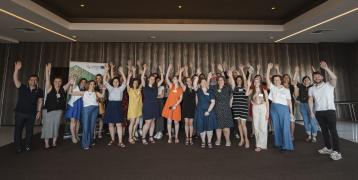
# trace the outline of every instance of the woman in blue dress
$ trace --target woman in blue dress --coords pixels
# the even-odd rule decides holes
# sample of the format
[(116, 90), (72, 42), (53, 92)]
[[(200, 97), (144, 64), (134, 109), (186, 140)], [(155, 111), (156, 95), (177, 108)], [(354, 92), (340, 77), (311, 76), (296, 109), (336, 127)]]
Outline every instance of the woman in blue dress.
[[(83, 104), (82, 96), (75, 96), (73, 94), (67, 104), (67, 110), (65, 114), (65, 119), (69, 120), (70, 122), (70, 128), (72, 140), (73, 143), (78, 143), (79, 139), (78, 135), (79, 131), (81, 115)], [(79, 91), (85, 91), (85, 87), (87, 83), (87, 81), (85, 78), (81, 78), (78, 83), (73, 89), (74, 92)]]
[(147, 135), (149, 130), (149, 142), (154, 143), (155, 143), (153, 136), (155, 128), (155, 119), (159, 118), (161, 116), (161, 112), (158, 100), (157, 101), (158, 91), (158, 87), (160, 87), (163, 81), (163, 72), (161, 67), (159, 65), (160, 74), (161, 78), (159, 82), (157, 84), (156, 82), (156, 78), (154, 74), (151, 74), (148, 79), (148, 83), (146, 84), (144, 77), (147, 69), (147, 65), (145, 64), (144, 63), (141, 79), (141, 83), (142, 83), (144, 99), (143, 100), (143, 108), (142, 110), (145, 123), (143, 127), (142, 139), (142, 143), (145, 145), (149, 144), (148, 143), (146, 139), (146, 135)]
[(195, 122), (196, 132), (200, 134), (201, 139), (202, 143), (201, 142), (201, 147), (204, 148), (206, 147), (206, 136), (207, 138), (207, 142), (208, 148), (212, 148), (212, 142), (213, 130), (217, 128), (216, 116), (215, 111), (213, 111), (215, 104), (215, 98), (214, 94), (215, 93), (210, 90), (209, 89), (209, 85), (207, 80), (205, 79), (200, 79), (200, 87), (198, 87), (198, 83), (199, 79), (198, 76), (195, 76), (193, 84), (194, 88), (197, 92), (197, 106), (195, 116)]

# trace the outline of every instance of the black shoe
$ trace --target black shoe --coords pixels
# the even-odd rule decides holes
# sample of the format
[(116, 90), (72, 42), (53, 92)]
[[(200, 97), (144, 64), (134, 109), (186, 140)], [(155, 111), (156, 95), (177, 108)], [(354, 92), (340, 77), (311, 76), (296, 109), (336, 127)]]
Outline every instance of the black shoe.
[(19, 148), (17, 149), (16, 150), (17, 155), (18, 154), (22, 152), (22, 150), (23, 149)]

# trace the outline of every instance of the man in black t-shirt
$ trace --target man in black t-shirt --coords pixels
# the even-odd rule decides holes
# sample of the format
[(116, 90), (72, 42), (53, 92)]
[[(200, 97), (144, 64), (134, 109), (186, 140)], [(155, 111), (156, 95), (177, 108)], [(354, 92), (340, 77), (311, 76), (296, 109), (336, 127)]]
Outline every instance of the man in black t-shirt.
[(30, 75), (28, 79), (28, 83), (26, 85), (21, 83), (18, 77), (18, 73), (22, 66), (22, 63), (19, 61), (15, 62), (15, 66), (14, 70), (13, 79), (15, 85), (18, 90), (18, 97), (17, 104), (15, 110), (15, 129), (14, 140), (16, 147), (16, 152), (22, 152), (22, 132), (24, 127), (26, 127), (26, 136), (25, 151), (31, 151), (31, 145), (33, 133), (33, 127), (36, 120), (40, 120), (44, 94), (42, 89), (38, 88), (38, 81), (39, 79), (37, 75)]

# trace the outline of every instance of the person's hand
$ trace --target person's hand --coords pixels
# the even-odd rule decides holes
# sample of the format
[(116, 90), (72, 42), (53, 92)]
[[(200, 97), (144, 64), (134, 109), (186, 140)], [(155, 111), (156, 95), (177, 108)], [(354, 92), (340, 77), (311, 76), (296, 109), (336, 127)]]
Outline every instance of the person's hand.
[(122, 66), (119, 66), (118, 69), (119, 72), (123, 73), (124, 71)]
[(293, 79), (295, 80), (292, 80), (291, 84), (295, 87), (297, 87), (297, 83), (298, 85), (297, 80), (298, 79)]
[(188, 69), (188, 66), (184, 66), (184, 71), (188, 71), (189, 67)]
[(243, 64), (239, 64), (239, 69), (242, 71), (244, 71), (245, 66)]
[(52, 65), (53, 64), (50, 63), (46, 64), (46, 65), (45, 69), (47, 73), (49, 73), (51, 69)]
[(209, 116), (210, 114), (207, 110), (204, 114), (205, 116)]
[(222, 64), (218, 64), (217, 67), (217, 69), (221, 72), (223, 72), (224, 71), (223, 66)]
[(249, 74), (253, 74), (254, 70), (255, 69), (251, 66), (249, 66), (248, 70)]
[(132, 73), (133, 75), (136, 71), (136, 66), (132, 66), (131, 69), (132, 67)]
[(133, 75), (132, 71), (129, 70), (128, 72), (128, 76), (132, 76)]
[(269, 118), (269, 112), (266, 112), (265, 116), (265, 120), (267, 120), (268, 122)]
[(36, 114), (36, 118), (35, 121), (36, 119), (36, 124), (40, 124), (41, 114), (41, 113), (39, 110)]
[(232, 70), (228, 70), (227, 72), (227, 76), (230, 77), (234, 76), (233, 75)]
[(273, 63), (268, 63), (268, 68), (267, 66), (268, 70), (271, 70), (273, 67)]
[(315, 114), (312, 112), (310, 113), (311, 119), (315, 118)]
[(184, 71), (184, 67), (182, 67), (179, 69), (179, 73), (182, 73)]
[(168, 70), (173, 68), (173, 64), (169, 64), (168, 69)]
[(251, 87), (252, 83), (252, 82), (249, 78), (247, 81), (247, 87)]
[(196, 71), (196, 74), (199, 76), (201, 73), (201, 68), (199, 66)]
[(295, 72), (297, 72), (298, 74), (299, 70), (299, 66), (296, 66), (295, 68)]
[(320, 67), (325, 70), (328, 69), (328, 65), (327, 64), (325, 61), (321, 61), (320, 63)]
[(143, 70), (147, 70), (148, 67), (147, 64), (143, 64)]
[(115, 68), (115, 64), (114, 66), (113, 62), (110, 62), (110, 68), (113, 69)]
[(159, 65), (159, 70), (160, 74), (164, 74), (163, 73), (162, 65)]
[(278, 70), (279, 68), (279, 64), (275, 64), (275, 69)]
[(291, 112), (290, 117), (292, 121), (294, 120), (294, 116)]
[(260, 70), (261, 69), (261, 65), (259, 64), (256, 65), (257, 70)]
[(15, 69), (16, 71), (20, 70), (22, 66), (22, 62), (21, 61), (17, 61), (16, 63), (15, 61)]
[(107, 62), (105, 65), (104, 63), (104, 68), (107, 73), (110, 69), (109, 64)]
[(76, 81), (74, 77), (71, 77), (69, 81), (70, 85), (74, 85)]

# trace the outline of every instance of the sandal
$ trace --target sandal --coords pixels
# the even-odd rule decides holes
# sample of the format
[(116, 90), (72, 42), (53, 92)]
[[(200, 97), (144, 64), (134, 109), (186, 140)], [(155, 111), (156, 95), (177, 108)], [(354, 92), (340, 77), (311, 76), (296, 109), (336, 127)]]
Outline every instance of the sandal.
[(179, 143), (179, 139), (175, 139), (175, 144), (178, 144)]
[(189, 143), (190, 145), (194, 145), (192, 138), (191, 136), (189, 139)]
[(225, 146), (227, 147), (231, 147), (231, 142), (226, 142)]
[(189, 144), (189, 138), (187, 137), (185, 141), (185, 145), (188, 146)]
[(153, 144), (155, 143), (155, 141), (153, 137), (154, 136), (150, 136), (149, 138), (149, 142)]
[(132, 138), (131, 138), (128, 140), (130, 144), (135, 144), (135, 140)]
[(106, 145), (110, 146), (113, 145), (114, 141), (112, 140)]
[(216, 141), (215, 144), (216, 146), (220, 146), (221, 144), (221, 142), (220, 141)]
[(148, 145), (148, 143), (146, 139), (144, 138), (142, 138), (142, 141), (143, 145)]
[(202, 142), (201, 144), (201, 148), (205, 148), (206, 145), (205, 142)]
[(126, 146), (126, 145), (122, 143), (118, 143), (117, 145), (122, 148), (125, 148)]
[(172, 142), (172, 138), (170, 138), (172, 137), (168, 138), (168, 144), (171, 144)]
[(248, 142), (246, 144), (245, 142), (245, 147), (247, 150), (250, 146)]
[(241, 147), (244, 145), (244, 141), (239, 141), (241, 142), (237, 145)]
[(211, 149), (213, 148), (212, 143), (208, 143), (208, 148)]
[(258, 147), (256, 148), (255, 149), (256, 152), (260, 152), (262, 149)]
[(138, 141), (138, 138), (134, 136), (133, 137), (132, 139), (135, 141)]
[(305, 141), (308, 142), (310, 142), (312, 140), (311, 136), (308, 136)]

